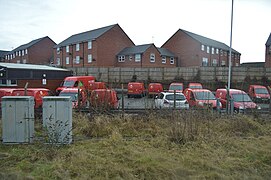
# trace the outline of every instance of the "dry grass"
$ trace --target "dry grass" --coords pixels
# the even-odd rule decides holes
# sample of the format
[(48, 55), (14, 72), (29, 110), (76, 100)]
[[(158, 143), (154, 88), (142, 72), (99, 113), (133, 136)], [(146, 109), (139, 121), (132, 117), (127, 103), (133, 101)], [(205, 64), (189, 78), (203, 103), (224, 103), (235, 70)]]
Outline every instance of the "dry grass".
[[(194, 112), (189, 111), (181, 113), (177, 112), (172, 113), (152, 114), (141, 116), (95, 116), (89, 117), (83, 114), (73, 114), (73, 125), (74, 143), (66, 146), (52, 146), (37, 142), (31, 145), (0, 145), (0, 179), (19, 179), (23, 178), (52, 179), (208, 179), (268, 179), (271, 175), (271, 122), (246, 116), (224, 117), (214, 114), (203, 112)], [(37, 124), (36, 131), (42, 130)]]

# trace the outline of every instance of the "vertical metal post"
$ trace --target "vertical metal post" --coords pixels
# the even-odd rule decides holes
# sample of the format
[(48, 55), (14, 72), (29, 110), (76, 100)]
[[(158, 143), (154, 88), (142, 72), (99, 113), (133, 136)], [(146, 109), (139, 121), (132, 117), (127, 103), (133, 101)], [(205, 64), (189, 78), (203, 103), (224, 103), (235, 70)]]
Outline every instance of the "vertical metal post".
[(122, 96), (122, 112), (124, 115), (124, 87), (122, 83), (122, 92), (121, 90), (122, 94), (121, 93)]
[[(231, 65), (232, 57), (232, 37), (233, 21), (233, 8), (234, 0), (232, 0), (231, 15), (231, 23), (230, 38), (230, 42), (229, 57), (229, 62), (228, 66), (229, 64), (228, 79), (228, 84), (227, 89), (228, 87), (227, 96), (228, 97), (229, 97), (229, 93), (228, 95), (230, 88), (231, 90), (231, 69), (232, 63)], [(229, 115), (230, 110), (228, 106), (227, 111)], [(229, 100), (227, 100), (227, 104), (229, 104)]]
[(174, 90), (174, 104), (173, 108), (175, 111), (176, 107), (176, 90)]

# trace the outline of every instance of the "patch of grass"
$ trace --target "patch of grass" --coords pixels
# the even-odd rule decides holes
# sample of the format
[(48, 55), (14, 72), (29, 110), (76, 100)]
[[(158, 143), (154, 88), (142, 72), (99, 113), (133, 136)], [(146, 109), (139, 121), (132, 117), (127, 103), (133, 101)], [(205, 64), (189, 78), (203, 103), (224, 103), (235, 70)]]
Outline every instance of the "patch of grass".
[[(6, 145), (0, 144), (0, 179), (6, 179), (10, 178), (17, 179), (23, 178), (46, 179), (158, 179), (268, 179), (271, 175), (271, 138), (270, 134), (271, 122), (247, 116), (224, 117), (217, 114), (187, 111), (180, 113), (180, 112), (157, 114), (151, 114), (144, 116), (109, 116), (103, 115), (90, 117), (84, 114), (74, 114), (73, 119), (73, 144), (62, 146), (45, 145), (40, 141), (30, 145)], [(41, 131), (41, 124), (36, 123), (36, 131)], [(36, 137), (44, 133), (37, 132)]]

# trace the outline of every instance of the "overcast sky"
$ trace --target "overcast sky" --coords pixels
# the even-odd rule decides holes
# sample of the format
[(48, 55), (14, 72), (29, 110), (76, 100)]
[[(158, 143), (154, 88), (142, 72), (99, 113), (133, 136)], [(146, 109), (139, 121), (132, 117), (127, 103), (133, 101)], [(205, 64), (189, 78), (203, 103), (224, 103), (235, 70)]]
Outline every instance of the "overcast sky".
[[(48, 36), (58, 44), (70, 36), (79, 33), (118, 23), (136, 45), (152, 43), (159, 47), (179, 29), (183, 29), (224, 43), (230, 46), (230, 30), (231, 0), (129, 0), (43, 0), (0, 0), (1, 13), (0, 18), (0, 50), (10, 50), (40, 37)], [(265, 62), (265, 44), (271, 32), (271, 0), (234, 0), (233, 29), (233, 36), (232, 47), (241, 53), (241, 63), (246, 62)]]

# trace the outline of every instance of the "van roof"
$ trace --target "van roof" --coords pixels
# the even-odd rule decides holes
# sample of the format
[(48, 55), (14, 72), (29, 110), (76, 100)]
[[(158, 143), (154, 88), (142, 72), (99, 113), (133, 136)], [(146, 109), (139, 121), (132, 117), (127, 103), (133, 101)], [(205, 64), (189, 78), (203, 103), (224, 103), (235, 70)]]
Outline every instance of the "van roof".
[(192, 91), (195, 92), (212, 92), (208, 89), (192, 89), (188, 88)]
[[(236, 89), (231, 89), (229, 90), (230, 94), (239, 93), (246, 93), (242, 90)], [(228, 91), (224, 88), (220, 88), (222, 89), (217, 89), (217, 91)]]
[(265, 88), (266, 90), (266, 87), (261, 85), (250, 85), (250, 87), (259, 88)]

